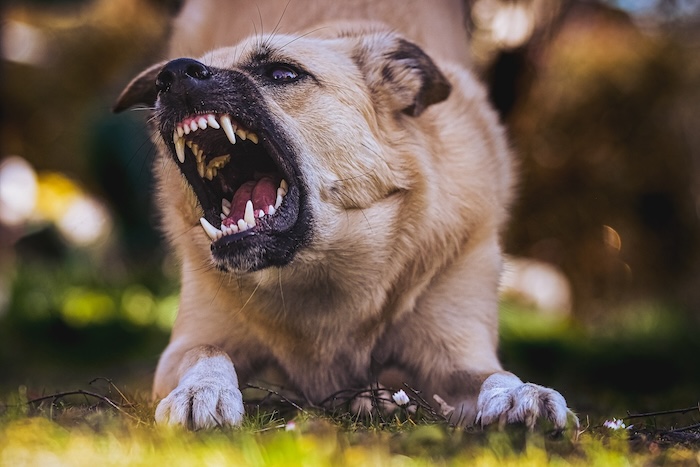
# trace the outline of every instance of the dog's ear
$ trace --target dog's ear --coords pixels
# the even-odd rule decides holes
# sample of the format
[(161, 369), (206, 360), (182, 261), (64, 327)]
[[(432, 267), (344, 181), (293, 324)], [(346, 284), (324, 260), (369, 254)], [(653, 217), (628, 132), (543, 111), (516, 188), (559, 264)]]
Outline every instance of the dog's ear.
[(156, 87), (156, 78), (160, 71), (167, 62), (163, 62), (153, 65), (140, 73), (127, 85), (118, 98), (112, 109), (116, 114), (135, 106), (144, 106), (150, 108), (154, 106), (157, 99), (158, 91)]
[(414, 117), (419, 115), (429, 106), (445, 100), (450, 94), (451, 84), (427, 54), (418, 46), (406, 40), (386, 35), (378, 35), (363, 41), (355, 53), (355, 61), (363, 72), (369, 88), (382, 105), (389, 105), (392, 109)]

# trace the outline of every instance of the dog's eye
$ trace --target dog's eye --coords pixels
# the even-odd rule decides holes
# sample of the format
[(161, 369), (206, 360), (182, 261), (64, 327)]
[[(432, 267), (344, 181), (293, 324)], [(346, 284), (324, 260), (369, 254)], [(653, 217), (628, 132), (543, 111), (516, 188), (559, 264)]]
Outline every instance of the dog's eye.
[(295, 80), (299, 77), (299, 73), (292, 68), (286, 65), (275, 64), (267, 69), (266, 76), (270, 79), (276, 82), (281, 83), (290, 82)]

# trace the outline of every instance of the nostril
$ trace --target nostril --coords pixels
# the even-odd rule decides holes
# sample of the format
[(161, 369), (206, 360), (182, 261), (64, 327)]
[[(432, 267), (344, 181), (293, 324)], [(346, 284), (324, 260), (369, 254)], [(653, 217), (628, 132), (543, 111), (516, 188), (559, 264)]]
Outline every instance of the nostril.
[(190, 64), (186, 67), (185, 72), (186, 75), (196, 79), (202, 80), (207, 79), (211, 76), (210, 70), (204, 65), (198, 62)]
[(205, 65), (195, 60), (187, 58), (180, 58), (169, 62), (165, 65), (157, 76), (155, 85), (159, 92), (168, 92), (174, 84), (175, 85), (179, 82), (183, 84), (189, 80), (195, 80), (190, 82), (195, 85), (196, 82), (208, 79), (212, 76), (211, 70)]
[(157, 75), (155, 83), (156, 87), (159, 92), (167, 92), (172, 84), (175, 78), (174, 74), (171, 70), (164, 69)]

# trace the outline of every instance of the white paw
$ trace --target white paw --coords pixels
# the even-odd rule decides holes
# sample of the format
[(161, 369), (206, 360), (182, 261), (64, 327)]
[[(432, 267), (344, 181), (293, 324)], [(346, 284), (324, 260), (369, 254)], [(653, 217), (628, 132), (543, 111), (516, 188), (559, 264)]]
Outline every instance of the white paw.
[(195, 430), (212, 428), (218, 426), (235, 426), (240, 424), (243, 418), (244, 411), (242, 395), (239, 389), (236, 375), (232, 363), (225, 355), (201, 359), (184, 374), (176, 388), (158, 404), (155, 415), (157, 424), (178, 425)]
[(538, 419), (544, 419), (550, 421), (557, 430), (563, 430), (566, 426), (570, 416), (573, 420), (574, 425), (578, 428), (578, 419), (568, 407), (564, 398), (558, 391), (530, 383), (524, 383), (512, 374), (506, 373), (498, 373), (491, 376), (484, 381), (477, 402), (477, 413), (476, 422), (484, 426), (497, 422), (501, 427), (508, 423), (524, 423), (529, 429), (533, 429)]

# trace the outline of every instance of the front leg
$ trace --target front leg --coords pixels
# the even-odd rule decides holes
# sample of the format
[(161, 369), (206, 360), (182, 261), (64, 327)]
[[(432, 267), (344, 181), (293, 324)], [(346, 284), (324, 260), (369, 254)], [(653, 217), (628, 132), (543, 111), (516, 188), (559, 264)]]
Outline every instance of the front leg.
[(538, 419), (542, 418), (552, 423), (556, 429), (560, 431), (566, 428), (568, 420), (572, 420), (577, 429), (579, 425), (578, 419), (573, 412), (569, 409), (563, 396), (555, 390), (531, 383), (524, 383), (515, 375), (505, 371), (492, 374), (483, 383), (478, 397), (476, 423), (480, 423), (482, 427), (497, 422), (502, 427), (507, 423), (524, 423), (529, 429), (533, 429)]
[(548, 419), (559, 429), (565, 428), (569, 416), (577, 424), (576, 418), (566, 405), (564, 398), (556, 391), (529, 383), (524, 383), (514, 375), (503, 370), (497, 356), (498, 338), (498, 301), (497, 286), (500, 273), (500, 252), (496, 234), (473, 246), (469, 252), (432, 281), (431, 287), (416, 303), (416, 307), (394, 323), (387, 333), (384, 352), (414, 371), (413, 380), (439, 412), (448, 417), (451, 423), (462, 425), (501, 423), (524, 423), (532, 428), (538, 419)]
[(236, 372), (229, 356), (218, 347), (203, 345), (194, 348), (185, 353), (178, 370), (179, 380), (176, 387), (158, 404), (155, 415), (157, 424), (180, 425), (194, 430), (211, 428), (217, 426), (235, 426), (240, 424), (243, 418), (244, 411), (242, 395), (239, 389)]

